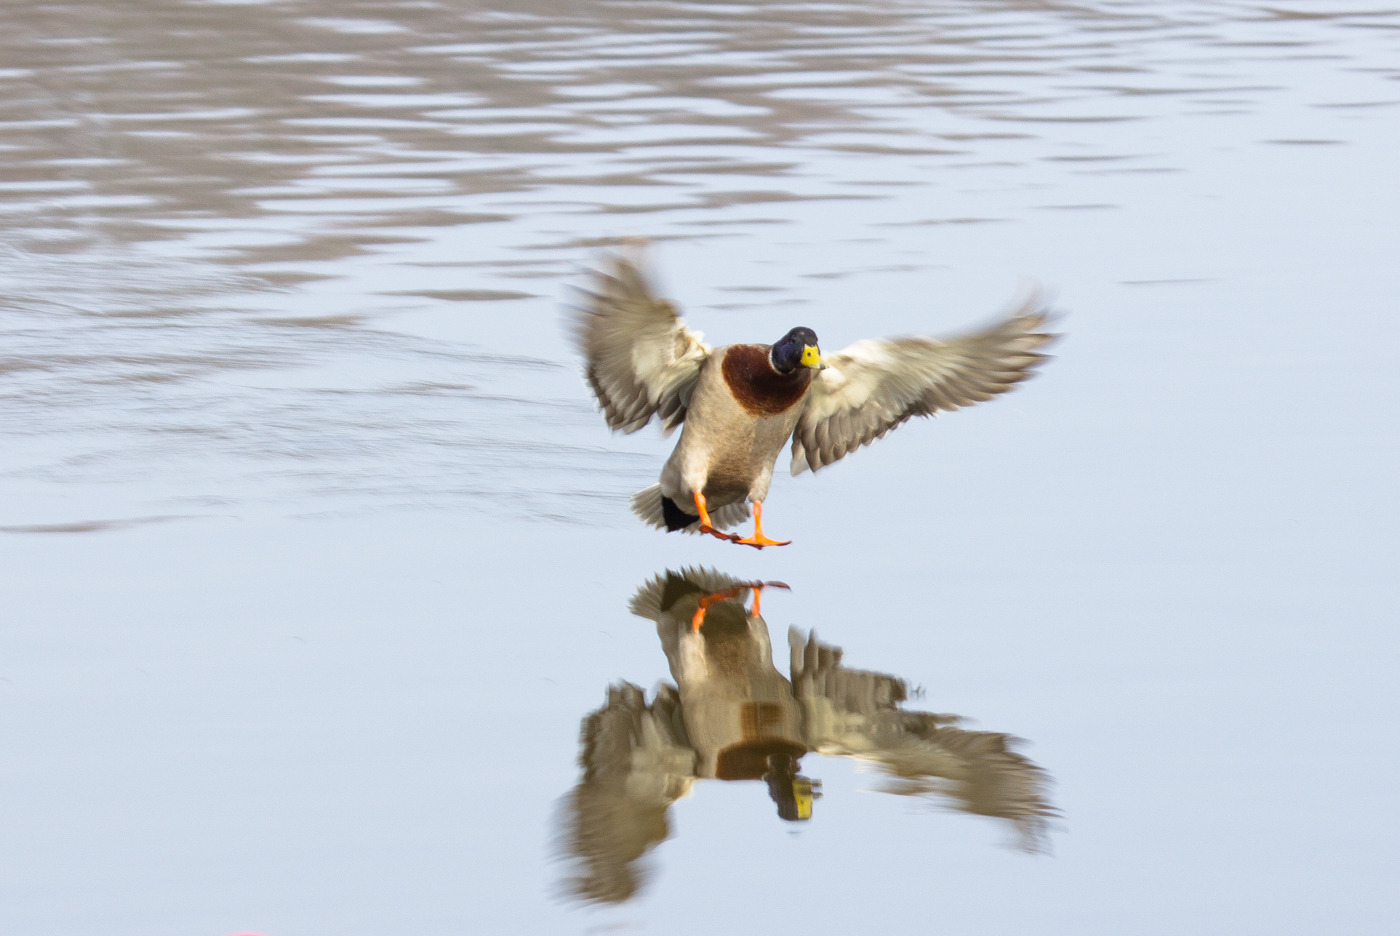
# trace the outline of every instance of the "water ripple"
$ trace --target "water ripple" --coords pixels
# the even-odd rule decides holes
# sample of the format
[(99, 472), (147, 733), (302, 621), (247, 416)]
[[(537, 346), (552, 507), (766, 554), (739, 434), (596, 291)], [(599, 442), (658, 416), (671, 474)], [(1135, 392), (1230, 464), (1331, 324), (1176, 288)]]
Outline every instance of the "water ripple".
[[(1163, 141), (1163, 126), (1249, 116), (1306, 96), (1293, 125), (1227, 145), (1323, 148), (1348, 142), (1348, 120), (1389, 118), (1400, 11), (1270, 7), (1254, 3), (846, 3), (709, 4), (641, 0), (516, 4), (511, 11), (373, 0), (246, 6), (158, 0), (140, 4), (8, 5), (0, 16), (0, 143), (6, 158), (0, 185), (0, 402), (9, 478), (101, 485), (134, 515), (161, 515), (172, 504), (325, 502), (334, 510), (465, 499), (514, 512), (556, 514), (579, 487), (557, 469), (564, 451), (581, 472), (610, 473), (600, 493), (619, 497), (646, 474), (633, 457), (603, 445), (565, 366), (544, 383), (520, 360), (487, 360), (477, 342), (427, 337), (391, 324), (415, 314), (488, 316), (490, 334), (532, 345), (553, 325), (559, 284), (594, 249), (640, 232), (660, 241), (748, 238), (821, 219), (835, 238), (917, 253), (968, 224), (1020, 224), (1042, 209), (1065, 214), (1123, 208), (1117, 177), (1144, 179), (1191, 170), (1191, 147)], [(795, 258), (780, 277), (794, 287), (771, 299), (707, 304), (724, 315), (807, 301), (807, 287), (889, 268), (863, 255), (846, 269)], [(169, 489), (120, 488), (112, 480), (156, 475)], [(558, 443), (533, 442), (542, 420)]]

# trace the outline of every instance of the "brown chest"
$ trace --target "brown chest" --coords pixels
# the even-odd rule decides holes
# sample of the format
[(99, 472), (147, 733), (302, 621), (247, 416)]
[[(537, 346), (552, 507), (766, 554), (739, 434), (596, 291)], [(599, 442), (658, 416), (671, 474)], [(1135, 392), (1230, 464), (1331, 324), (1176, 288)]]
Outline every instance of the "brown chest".
[(812, 380), (812, 369), (801, 367), (788, 374), (779, 374), (773, 370), (768, 358), (769, 347), (760, 345), (733, 345), (727, 349), (722, 365), (722, 372), (725, 383), (734, 399), (750, 415), (762, 417), (776, 416), (785, 412), (802, 400)]

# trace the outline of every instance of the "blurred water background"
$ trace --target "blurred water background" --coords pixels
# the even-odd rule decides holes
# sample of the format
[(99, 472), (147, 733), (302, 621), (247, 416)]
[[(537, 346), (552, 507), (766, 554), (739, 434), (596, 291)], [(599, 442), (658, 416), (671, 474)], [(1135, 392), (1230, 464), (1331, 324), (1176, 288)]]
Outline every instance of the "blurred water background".
[[(10, 933), (284, 934), (810, 930), (929, 926), (960, 933), (1392, 933), (1397, 925), (1396, 638), (1400, 292), (1400, 8), (1335, 2), (516, 2), (90, 2), (0, 7), (0, 543), (5, 609), (0, 635), (0, 926)], [(775, 642), (789, 623), (846, 649), (845, 664), (907, 680), (912, 707), (1022, 738), (1056, 811), (1040, 855), (1017, 848), (1004, 819), (964, 814), (956, 797), (891, 797), (851, 760), (808, 755), (801, 769), (825, 784), (809, 822), (783, 823), (760, 783), (700, 779), (674, 806), (645, 884), (629, 900), (583, 908), (560, 895), (560, 804), (579, 779), (579, 725), (621, 679), (645, 689), (671, 676), (653, 627), (627, 612), (632, 593), (664, 570), (698, 565), (793, 586), (763, 599)], [(1067, 336), (1041, 375), (1005, 399), (913, 426), (821, 473), (775, 481), (765, 529), (795, 545), (759, 553), (643, 529), (626, 510), (626, 495), (652, 482), (670, 445), (652, 431), (611, 438), (587, 395), (559, 320), (570, 287), (607, 247), (645, 236), (661, 285), (711, 343), (772, 340), (801, 323), (832, 352), (864, 336), (955, 332), (987, 319), (1036, 281), (1053, 290)]]

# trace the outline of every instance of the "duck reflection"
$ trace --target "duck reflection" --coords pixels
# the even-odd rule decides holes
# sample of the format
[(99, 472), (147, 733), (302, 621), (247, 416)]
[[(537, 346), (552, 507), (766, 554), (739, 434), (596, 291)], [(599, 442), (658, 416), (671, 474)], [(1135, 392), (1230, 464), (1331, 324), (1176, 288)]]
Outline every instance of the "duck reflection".
[(1046, 798), (1047, 775), (1015, 750), (1016, 739), (1006, 734), (962, 730), (957, 716), (903, 710), (907, 685), (896, 676), (845, 668), (841, 649), (820, 643), (815, 634), (789, 629), (790, 680), (775, 668), (767, 625), (759, 610), (765, 589), (787, 587), (779, 583), (746, 582), (709, 569), (690, 569), (658, 575), (639, 589), (629, 605), (634, 614), (654, 621), (675, 685), (660, 683), (649, 704), (642, 689), (625, 681), (609, 687), (605, 704), (582, 720), (581, 780), (564, 802), (562, 849), (575, 866), (567, 887), (572, 897), (592, 902), (622, 902), (636, 894), (643, 876), (640, 859), (669, 834), (667, 810), (699, 780), (763, 781), (782, 821), (811, 820), (821, 784), (801, 774), (801, 758), (809, 752), (857, 758), (875, 764), (886, 777), (882, 792), (927, 797), (967, 812), (1009, 821), (1021, 848), (1034, 852), (1044, 848), (1047, 821), (1054, 813)]

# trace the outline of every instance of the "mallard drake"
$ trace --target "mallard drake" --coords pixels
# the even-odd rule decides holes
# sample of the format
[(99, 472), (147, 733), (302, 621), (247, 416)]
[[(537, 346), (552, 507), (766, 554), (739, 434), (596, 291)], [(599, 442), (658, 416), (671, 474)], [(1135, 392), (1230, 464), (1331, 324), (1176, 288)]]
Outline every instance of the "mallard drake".
[[(1045, 308), (1033, 297), (999, 324), (947, 341), (922, 336), (860, 341), (824, 360), (815, 331), (796, 326), (772, 345), (735, 344), (712, 349), (678, 317), (674, 304), (653, 294), (636, 253), (612, 257), (606, 270), (599, 271), (574, 311), (575, 341), (586, 362), (585, 376), (611, 429), (632, 434), (656, 418), (665, 435), (682, 426), (682, 435), (662, 470), (660, 481), (631, 497), (632, 510), (647, 524), (670, 531), (700, 532), (759, 549), (788, 543), (766, 537), (762, 529), (762, 507), (781, 448), (792, 438), (791, 474), (817, 470), (878, 439), (915, 416), (930, 416), (988, 400), (1027, 378), (1046, 357), (1035, 350), (1051, 340)], [(747, 538), (722, 531), (747, 519), (753, 503), (754, 533)]]

